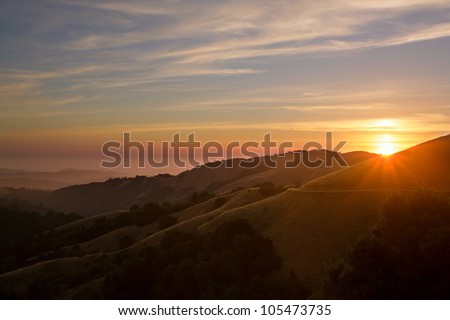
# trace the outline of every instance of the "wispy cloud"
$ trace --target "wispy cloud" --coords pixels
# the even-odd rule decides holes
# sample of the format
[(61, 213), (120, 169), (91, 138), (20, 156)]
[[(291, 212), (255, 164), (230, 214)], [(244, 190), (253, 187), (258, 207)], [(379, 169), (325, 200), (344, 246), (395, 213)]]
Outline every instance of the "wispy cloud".
[(388, 108), (393, 106), (389, 104), (368, 104), (366, 105), (324, 105), (302, 106), (282, 106), (281, 108), (286, 110), (299, 111), (320, 111), (341, 110), (366, 110), (376, 108)]
[(200, 133), (206, 130), (212, 131), (231, 130), (249, 130), (249, 129), (261, 131), (268, 130), (277, 130), (308, 131), (325, 132), (331, 129), (335, 131), (379, 131), (402, 132), (414, 132), (418, 130), (425, 132), (435, 132), (448, 130), (442, 120), (449, 120), (449, 117), (444, 115), (437, 115), (439, 119), (430, 123), (427, 116), (416, 115), (406, 118), (391, 118), (390, 121), (395, 125), (387, 127), (379, 126), (386, 119), (380, 118), (374, 118), (362, 119), (351, 123), (346, 120), (303, 121), (246, 123), (239, 121), (219, 121), (208, 123), (200, 123), (194, 124), (186, 122), (170, 122), (152, 125), (153, 126), (136, 126), (135, 124), (125, 123), (114, 126), (107, 126), (103, 129), (113, 132), (127, 128), (136, 134), (148, 132), (164, 132), (175, 133), (181, 131), (190, 131)]
[(0, 94), (8, 96), (12, 96), (25, 93), (30, 91), (30, 90), (35, 88), (38, 87), (38, 83), (37, 83), (33, 81), (23, 81), (25, 82), (9, 83), (0, 84)]
[[(440, 108), (449, 105), (449, 73), (448, 55), (450, 31), (450, 2), (446, 0), (378, 0), (269, 1), (249, 0), (208, 1), (178, 0), (152, 1), (133, 0), (121, 1), (42, 0), (49, 6), (38, 5), (33, 0), (24, 0), (25, 6), (11, 1), (1, 9), (0, 17), (9, 31), (0, 34), (3, 46), (0, 65), (0, 126), (25, 131), (31, 126), (47, 130), (52, 125), (57, 133), (64, 125), (76, 130), (97, 125), (92, 135), (104, 129), (109, 133), (127, 126), (151, 130), (201, 129), (206, 130), (268, 129), (301, 130), (372, 130), (371, 124), (378, 118), (387, 117), (398, 120), (408, 130), (443, 130), (449, 123), (448, 108)], [(42, 120), (32, 122), (32, 116)]]
[[(55, 71), (44, 71), (22, 70), (18, 69), (8, 70), (4, 70), (2, 77), (6, 77), (20, 79), (45, 79), (63, 77), (83, 74), (97, 72), (105, 68), (105, 66), (91, 65), (82, 66), (69, 68), (60, 69)], [(111, 66), (108, 66), (108, 70), (110, 70)]]
[(132, 1), (125, 2), (109, 2), (93, 4), (91, 5), (96, 8), (108, 10), (134, 15), (165, 15), (169, 13), (167, 9), (164, 6), (164, 2), (157, 3), (153, 2), (142, 1), (137, 3)]
[[(97, 13), (100, 17), (108, 16), (101, 31), (92, 30), (73, 36), (60, 43), (58, 49), (65, 53), (75, 53), (81, 57), (97, 57), (105, 67), (87, 67), (85, 74), (96, 73), (96, 80), (85, 77), (84, 81), (72, 84), (72, 88), (97, 88), (103, 90), (128, 89), (132, 92), (170, 91), (174, 88), (180, 88), (181, 84), (166, 84), (165, 80), (196, 78), (200, 76), (237, 76), (266, 73), (271, 74), (264, 65), (252, 66), (247, 62), (264, 60), (269, 64), (273, 58), (326, 55), (356, 52), (363, 50), (396, 46), (422, 41), (450, 37), (450, 24), (446, 18), (436, 19), (432, 16), (414, 20), (406, 18), (408, 14), (417, 14), (423, 7), (427, 10), (444, 11), (450, 9), (449, 1), (433, 0), (406, 0), (357, 2), (348, 0), (262, 2), (258, 1), (224, 1), (205, 4), (201, 1), (183, 1), (171, 0), (162, 2), (146, 1), (126, 1), (78, 2), (74, 4)], [(72, 70), (61, 70), (57, 76), (53, 73), (31, 74), (31, 77), (43, 79), (59, 76), (70, 76)], [(320, 104), (333, 96), (318, 98), (310, 97)], [(120, 74), (113, 71), (122, 64), (123, 68)], [(106, 77), (98, 77), (99, 72), (106, 72)]]
[[(322, 50), (348, 50), (366, 46), (398, 44), (404, 42), (425, 40), (448, 36), (448, 26), (442, 25), (438, 22), (428, 21), (430, 25), (420, 32), (407, 22), (396, 21), (402, 14), (422, 7), (433, 8), (450, 8), (448, 1), (371, 1), (359, 2), (343, 0), (344, 1), (323, 1), (319, 3), (300, 1), (290, 1), (271, 3), (256, 1), (227, 1), (204, 4), (200, 2), (178, 1), (169, 1), (159, 4), (144, 2), (112, 2), (90, 5), (94, 9), (99, 8), (111, 10), (133, 16), (151, 15), (158, 14), (168, 16), (155, 24), (144, 24), (132, 31), (114, 33), (90, 34), (66, 44), (66, 49), (83, 50), (109, 48), (164, 39), (196, 39), (201, 35), (207, 42), (194, 47), (168, 52), (172, 56), (179, 55), (206, 54), (236, 50), (254, 49), (241, 54), (245, 57), (255, 55), (311, 52)], [(345, 42), (334, 38), (364, 35), (362, 30), (365, 25), (382, 20), (395, 21), (405, 33), (399, 37), (395, 37), (396, 30), (377, 41), (359, 41)], [(321, 42), (313, 44), (297, 43), (274, 48), (267, 47), (285, 42), (311, 41), (317, 39)], [(353, 44), (339, 46), (340, 41)], [(216, 42), (217, 37), (222, 39)]]

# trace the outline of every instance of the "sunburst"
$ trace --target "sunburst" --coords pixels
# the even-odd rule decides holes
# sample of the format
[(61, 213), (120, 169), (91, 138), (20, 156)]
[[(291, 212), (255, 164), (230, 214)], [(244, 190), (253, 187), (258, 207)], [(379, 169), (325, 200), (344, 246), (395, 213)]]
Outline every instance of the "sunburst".
[(378, 153), (384, 156), (389, 156), (396, 152), (396, 146), (394, 142), (395, 141), (392, 135), (386, 134), (380, 135), (377, 141), (377, 153)]

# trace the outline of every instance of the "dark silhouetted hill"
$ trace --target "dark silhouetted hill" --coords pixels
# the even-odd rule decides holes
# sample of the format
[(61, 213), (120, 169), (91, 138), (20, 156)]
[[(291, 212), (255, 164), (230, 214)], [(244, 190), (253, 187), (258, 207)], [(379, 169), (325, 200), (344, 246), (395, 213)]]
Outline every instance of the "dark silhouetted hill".
[[(293, 168), (287, 168), (286, 164), (306, 151), (274, 157), (277, 164), (277, 168), (269, 168), (262, 162), (262, 158), (254, 158), (260, 160), (259, 164), (254, 167), (248, 168), (238, 165), (243, 159), (236, 159), (219, 162), (211, 163), (183, 172), (176, 176), (162, 174), (152, 177), (138, 176), (134, 178), (120, 178), (110, 179), (104, 182), (76, 185), (53, 191), (50, 195), (47, 204), (51, 207), (64, 212), (73, 212), (85, 215), (99, 214), (104, 212), (127, 209), (134, 204), (141, 205), (151, 201), (174, 201), (189, 197), (192, 193), (206, 191), (210, 193), (220, 193), (243, 188), (247, 188), (267, 182), (271, 182), (277, 185), (300, 185), (324, 175), (343, 169), (338, 163), (333, 162), (331, 166), (325, 166), (325, 163), (316, 168), (309, 168), (302, 164)], [(353, 152), (342, 155), (350, 166), (379, 156), (370, 153), (362, 152)], [(314, 161), (331, 157), (332, 153), (322, 150), (308, 152), (309, 160)]]

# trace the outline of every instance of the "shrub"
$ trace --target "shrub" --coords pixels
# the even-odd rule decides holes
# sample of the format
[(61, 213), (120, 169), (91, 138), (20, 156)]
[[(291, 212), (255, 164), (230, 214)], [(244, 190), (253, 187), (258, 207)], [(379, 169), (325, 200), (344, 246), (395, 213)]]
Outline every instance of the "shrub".
[(328, 265), (324, 285), (324, 291), (327, 298), (350, 299), (450, 299), (450, 263), (447, 257), (450, 253), (449, 247), (450, 235), (450, 205), (449, 198), (430, 191), (419, 191), (411, 195), (401, 194), (393, 195), (384, 206), (381, 211), (381, 220), (379, 224), (373, 231), (354, 243), (343, 258)]

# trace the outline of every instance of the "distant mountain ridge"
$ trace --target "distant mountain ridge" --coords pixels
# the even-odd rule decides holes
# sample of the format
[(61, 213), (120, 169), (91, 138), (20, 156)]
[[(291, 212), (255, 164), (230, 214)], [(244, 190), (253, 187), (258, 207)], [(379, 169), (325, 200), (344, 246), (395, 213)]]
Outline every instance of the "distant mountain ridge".
[[(286, 168), (286, 163), (297, 157), (299, 153), (289, 153), (272, 157), (277, 164), (276, 168), (267, 167), (263, 162), (263, 158), (253, 158), (260, 160), (259, 164), (251, 168), (240, 167), (238, 163), (244, 159), (234, 159), (206, 164), (181, 173), (176, 176), (161, 174), (153, 177), (139, 176), (132, 178), (114, 178), (106, 181), (72, 186), (53, 191), (46, 200), (45, 204), (59, 211), (79, 213), (86, 216), (111, 211), (127, 209), (134, 204), (142, 205), (148, 202), (174, 201), (189, 197), (192, 193), (206, 191), (212, 193), (220, 193), (235, 189), (248, 188), (266, 182), (271, 182), (277, 185), (286, 185), (299, 186), (319, 177), (343, 169), (338, 163), (334, 162), (332, 166), (327, 167), (324, 163), (316, 168), (309, 168), (302, 164), (293, 168)], [(350, 166), (380, 156), (365, 152), (352, 152), (341, 155)], [(332, 151), (316, 150), (307, 152), (309, 157), (313, 161), (333, 156)], [(227, 161), (230, 168), (226, 167)]]
[(0, 168), (0, 187), (24, 188), (50, 190), (53, 190), (69, 186), (69, 185), (87, 183), (97, 181), (103, 181), (111, 177), (115, 177), (119, 176), (117, 173), (98, 170), (87, 170), (70, 168), (57, 171), (34, 171), (11, 169)]
[[(87, 175), (98, 174), (99, 182), (81, 183), (64, 187), (42, 195), (40, 201), (45, 205), (64, 212), (73, 212), (87, 216), (118, 210), (125, 210), (134, 204), (142, 205), (149, 202), (176, 201), (190, 196), (195, 192), (208, 192), (218, 194), (232, 190), (252, 187), (267, 182), (282, 186), (300, 187), (305, 190), (388, 190), (394, 188), (408, 189), (431, 186), (435, 188), (450, 189), (450, 181), (448, 164), (450, 157), (450, 134), (421, 144), (387, 157), (365, 152), (352, 152), (341, 154), (350, 167), (342, 167), (335, 163), (329, 167), (322, 165), (316, 168), (309, 168), (302, 164), (294, 168), (286, 168), (285, 164), (304, 151), (274, 156), (277, 168), (269, 168), (262, 163), (263, 158), (258, 158), (261, 162), (253, 168), (244, 168), (238, 165), (244, 159), (234, 159), (206, 164), (183, 172), (177, 175), (161, 174), (153, 177), (139, 176), (132, 178), (107, 178), (102, 181), (101, 172), (70, 169), (55, 173), (35, 173), (35, 176), (48, 178), (55, 174), (63, 175), (66, 179), (81, 179)], [(312, 161), (334, 156), (331, 151), (315, 150), (307, 153)], [(0, 179), (9, 174), (19, 177), (22, 172), (15, 170), (0, 170)], [(232, 168), (227, 168), (224, 164), (228, 164)]]

